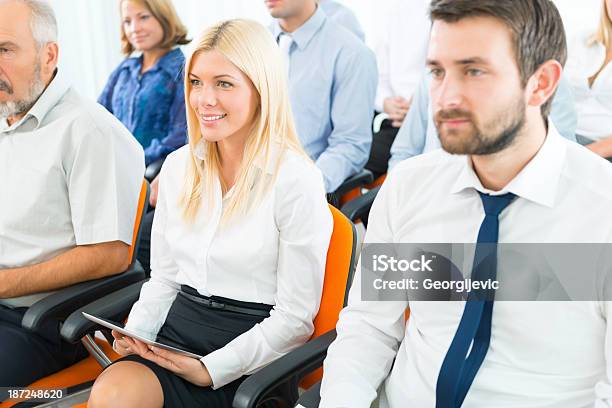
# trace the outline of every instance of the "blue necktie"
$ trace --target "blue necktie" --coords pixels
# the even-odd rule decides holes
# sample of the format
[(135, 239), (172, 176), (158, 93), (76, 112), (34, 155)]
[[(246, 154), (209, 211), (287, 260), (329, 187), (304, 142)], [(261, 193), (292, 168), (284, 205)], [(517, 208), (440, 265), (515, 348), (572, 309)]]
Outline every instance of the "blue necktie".
[[(470, 292), (460, 323), (441, 367), (436, 388), (436, 408), (457, 408), (461, 406), (477, 372), (485, 357), (490, 343), (493, 302), (494, 293), (481, 290)], [(512, 193), (496, 196), (492, 196), (479, 192), (485, 212), (485, 216), (479, 231), (475, 253), (472, 276), (473, 280), (485, 281), (489, 279), (496, 280), (497, 254), (497, 247), (499, 227), (499, 215), (512, 201), (516, 197)], [(469, 356), (468, 351), (472, 344)]]

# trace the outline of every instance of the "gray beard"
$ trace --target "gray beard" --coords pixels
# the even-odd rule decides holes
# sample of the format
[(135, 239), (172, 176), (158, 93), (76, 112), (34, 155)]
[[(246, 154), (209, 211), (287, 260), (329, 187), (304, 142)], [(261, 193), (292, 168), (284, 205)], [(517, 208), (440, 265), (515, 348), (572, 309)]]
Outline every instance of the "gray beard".
[[(34, 77), (28, 92), (28, 96), (24, 99), (14, 101), (0, 102), (0, 119), (5, 120), (9, 117), (23, 114), (29, 111), (38, 99), (45, 89), (45, 85), (42, 80), (40, 74), (41, 68), (39, 63), (35, 68)], [(6, 87), (2, 88), (6, 90)]]

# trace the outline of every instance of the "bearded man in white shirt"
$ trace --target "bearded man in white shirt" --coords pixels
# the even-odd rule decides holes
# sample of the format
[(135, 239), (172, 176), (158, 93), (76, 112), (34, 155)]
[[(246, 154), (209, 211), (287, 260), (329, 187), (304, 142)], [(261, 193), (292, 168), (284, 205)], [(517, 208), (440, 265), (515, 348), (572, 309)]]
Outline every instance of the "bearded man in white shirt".
[[(373, 243), (458, 243), (483, 242), (518, 243), (608, 243), (612, 237), (612, 168), (609, 163), (577, 144), (563, 139), (547, 119), (566, 56), (566, 41), (560, 15), (550, 0), (433, 0), (430, 13), (433, 22), (427, 62), (433, 78), (430, 94), (442, 149), (403, 161), (390, 173), (373, 206), (365, 242)], [(321, 392), (321, 407), (369, 407), (380, 387), (380, 407), (519, 407), (523, 408), (608, 407), (612, 400), (609, 357), (612, 350), (611, 304), (603, 299), (579, 302), (501, 302), (488, 300), (469, 337), (464, 329), (477, 302), (453, 301), (370, 301), (362, 295), (364, 278), (359, 267), (351, 290), (349, 304), (343, 311), (337, 326), (338, 337), (328, 350)], [(488, 202), (508, 200), (493, 217)], [(480, 239), (492, 222), (496, 225), (489, 241)], [(411, 310), (407, 325), (404, 316), (407, 306)], [(457, 343), (466, 346), (457, 352)]]
[(27, 308), (53, 291), (76, 283), (123, 272), (129, 264), (129, 251), (144, 169), (143, 150), (128, 131), (99, 105), (85, 100), (72, 90), (56, 67), (58, 61), (57, 26), (52, 7), (42, 0), (0, 0), (0, 184), (2, 188), (0, 213), (0, 386), (25, 386), (39, 378), (61, 369), (77, 361), (86, 354), (83, 348), (60, 341), (57, 322), (52, 322), (41, 329), (40, 333), (31, 333), (21, 327), (21, 319)]

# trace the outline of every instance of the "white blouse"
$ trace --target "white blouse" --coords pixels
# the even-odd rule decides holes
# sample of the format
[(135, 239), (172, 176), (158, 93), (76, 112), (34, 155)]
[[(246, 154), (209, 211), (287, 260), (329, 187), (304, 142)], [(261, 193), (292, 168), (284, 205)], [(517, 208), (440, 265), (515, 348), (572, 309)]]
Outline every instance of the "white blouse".
[(379, 77), (375, 102), (375, 110), (383, 112), (384, 100), (389, 97), (400, 96), (409, 99), (416, 90), (424, 75), (431, 22), (428, 15), (430, 0), (393, 0), (388, 3), (385, 12), (381, 15), (384, 19), (377, 24), (377, 39), (374, 48), (378, 64)]
[(587, 40), (592, 33), (588, 35), (583, 34), (578, 36), (570, 45), (568, 59), (566, 66), (566, 73), (574, 94), (578, 121), (576, 133), (594, 140), (599, 140), (612, 136), (612, 64), (608, 64), (599, 74), (590, 88), (588, 79), (594, 75), (601, 69), (606, 57), (606, 50), (604, 45), (597, 43), (587, 47)]
[[(202, 361), (210, 372), (214, 390), (246, 374), (250, 374), (307, 341), (313, 331), (313, 320), (318, 311), (322, 290), (327, 251), (333, 226), (332, 218), (326, 202), (322, 175), (316, 166), (307, 158), (292, 152), (286, 153), (273, 186), (258, 205), (245, 216), (221, 224), (222, 209), (232, 191), (222, 197), (220, 182), (215, 184), (214, 205), (210, 209), (208, 198), (204, 197), (195, 223), (187, 223), (178, 204), (183, 186), (187, 161), (190, 154), (188, 145), (168, 156), (161, 171), (158, 200), (151, 234), (151, 279), (143, 286), (138, 302), (133, 306), (128, 319), (127, 327), (153, 334), (158, 333), (182, 284), (196, 288), (200, 294), (220, 296), (237, 300), (274, 305), (270, 316), (223, 347), (203, 357)], [(263, 177), (273, 177), (270, 170), (260, 168)]]

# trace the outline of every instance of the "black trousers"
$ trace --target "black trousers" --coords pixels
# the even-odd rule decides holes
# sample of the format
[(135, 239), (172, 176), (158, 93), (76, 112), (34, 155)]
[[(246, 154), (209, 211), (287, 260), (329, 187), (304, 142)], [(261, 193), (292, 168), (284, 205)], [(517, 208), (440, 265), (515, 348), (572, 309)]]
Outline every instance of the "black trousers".
[(388, 168), (388, 163), (391, 156), (390, 152), (391, 148), (399, 129), (392, 126), (390, 120), (384, 120), (381, 125), (380, 131), (374, 134), (373, 137), (369, 160), (365, 166), (365, 168), (371, 171), (374, 175), (375, 179), (387, 172)]
[[(78, 362), (87, 356), (87, 352), (82, 344), (71, 344), (63, 341), (59, 335), (59, 321), (53, 321), (43, 327), (40, 333), (33, 333), (21, 327), (22, 318), (27, 308), (21, 308), (13, 309), (0, 305), (0, 387), (24, 387), (39, 379), (51, 374)], [(4, 397), (0, 395), (0, 402)]]

